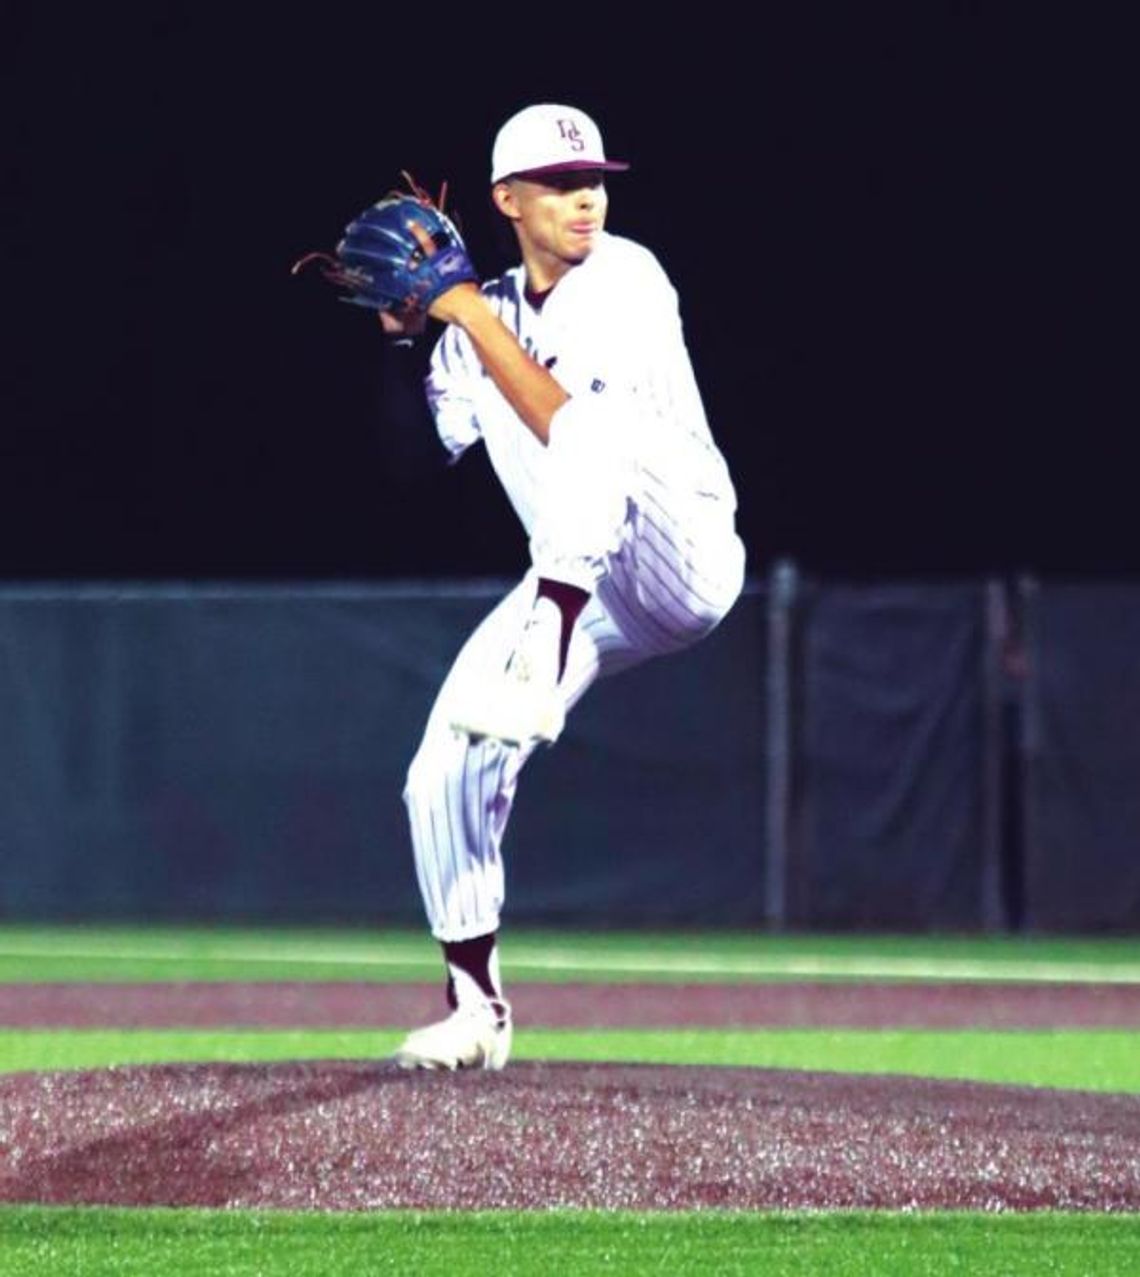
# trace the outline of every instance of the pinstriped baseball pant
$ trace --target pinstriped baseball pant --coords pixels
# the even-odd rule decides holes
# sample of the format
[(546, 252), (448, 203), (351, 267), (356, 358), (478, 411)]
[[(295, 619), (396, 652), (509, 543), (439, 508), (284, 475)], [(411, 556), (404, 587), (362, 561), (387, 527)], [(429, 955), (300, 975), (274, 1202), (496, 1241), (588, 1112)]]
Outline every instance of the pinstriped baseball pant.
[[(440, 941), (458, 941), (497, 931), (504, 899), (502, 844), (520, 774), (531, 751), (489, 740), (474, 741), (450, 728), (450, 701), (467, 680), (483, 680), (504, 669), (535, 597), (537, 573), (532, 569), (477, 627), (459, 653), (434, 703), (421, 744), (409, 768), (405, 790), (418, 882), (433, 935)], [(651, 657), (683, 649), (713, 630), (734, 603), (743, 584), (744, 549), (734, 530), (732, 505), (713, 495), (678, 491), (650, 468), (639, 466), (635, 491), (629, 499), (618, 548), (574, 628), (561, 685), (568, 712), (597, 678), (617, 673)]]

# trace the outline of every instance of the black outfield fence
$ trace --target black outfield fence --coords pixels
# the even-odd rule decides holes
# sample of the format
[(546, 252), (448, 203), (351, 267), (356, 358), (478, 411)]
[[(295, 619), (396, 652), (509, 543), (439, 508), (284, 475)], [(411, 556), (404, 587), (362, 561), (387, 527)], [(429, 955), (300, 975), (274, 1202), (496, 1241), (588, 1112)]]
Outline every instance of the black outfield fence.
[[(649, 663), (596, 686), (576, 710), (560, 743), (527, 765), (506, 846), (511, 921), (572, 925), (717, 925), (840, 929), (1123, 930), (1140, 922), (1140, 586), (1017, 581), (844, 585), (813, 582), (782, 563), (767, 582), (754, 582), (721, 628), (695, 650)], [(434, 693), (463, 637), (506, 588), (501, 581), (447, 585), (65, 585), (0, 587), (0, 918), (167, 920), (420, 922), (400, 792)]]

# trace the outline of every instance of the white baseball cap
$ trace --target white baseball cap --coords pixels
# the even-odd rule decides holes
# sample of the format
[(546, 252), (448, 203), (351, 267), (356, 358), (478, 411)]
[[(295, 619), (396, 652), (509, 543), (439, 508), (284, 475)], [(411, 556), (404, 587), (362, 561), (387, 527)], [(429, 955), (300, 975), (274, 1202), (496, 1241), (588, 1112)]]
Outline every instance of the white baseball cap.
[(492, 185), (510, 176), (583, 170), (623, 171), (629, 168), (628, 163), (606, 160), (600, 131), (594, 121), (580, 109), (558, 104), (537, 104), (525, 108), (514, 115), (500, 129), (493, 145), (491, 181)]

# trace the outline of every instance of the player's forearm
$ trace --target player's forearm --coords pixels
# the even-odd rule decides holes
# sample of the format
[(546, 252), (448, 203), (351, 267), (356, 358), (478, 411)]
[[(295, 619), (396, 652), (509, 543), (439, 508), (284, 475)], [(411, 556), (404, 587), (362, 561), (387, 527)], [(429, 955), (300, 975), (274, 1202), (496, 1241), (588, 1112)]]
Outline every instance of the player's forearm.
[(556, 411), (569, 400), (569, 395), (549, 372), (529, 356), (491, 308), (477, 288), (464, 286), (450, 290), (431, 311), (436, 317), (457, 325), (467, 334), (480, 360), (498, 388), (522, 420), (541, 443), (548, 444), (551, 421)]

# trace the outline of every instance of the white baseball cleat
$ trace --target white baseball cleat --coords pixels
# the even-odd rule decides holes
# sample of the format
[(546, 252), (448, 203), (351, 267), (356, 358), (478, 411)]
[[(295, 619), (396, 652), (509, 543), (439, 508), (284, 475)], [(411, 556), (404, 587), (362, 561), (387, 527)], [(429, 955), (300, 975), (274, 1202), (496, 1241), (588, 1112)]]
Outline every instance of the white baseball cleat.
[(450, 721), (452, 728), (474, 738), (493, 738), (507, 744), (521, 746), (533, 743), (553, 743), (561, 733), (565, 720), (565, 707), (558, 685), (562, 619), (559, 609), (549, 599), (539, 599), (528, 619), (519, 641), (504, 670), (475, 687), (453, 708)]
[(496, 1000), (460, 1007), (445, 1019), (410, 1033), (395, 1053), (395, 1061), (402, 1069), (451, 1070), (463, 1068), (502, 1069), (508, 1061), (512, 1042), (512, 1026), (510, 1006), (505, 1001)]

